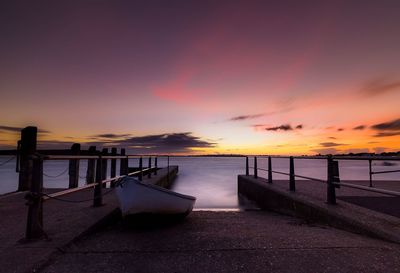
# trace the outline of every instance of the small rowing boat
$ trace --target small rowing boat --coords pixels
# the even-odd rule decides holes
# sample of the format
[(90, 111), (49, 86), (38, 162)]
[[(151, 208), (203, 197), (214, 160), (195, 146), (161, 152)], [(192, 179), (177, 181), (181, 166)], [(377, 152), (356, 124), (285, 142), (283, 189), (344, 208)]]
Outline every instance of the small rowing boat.
[(118, 181), (116, 189), (116, 194), (119, 201), (121, 210), (123, 215), (145, 213), (162, 214), (187, 215), (192, 211), (196, 198), (192, 196), (182, 194), (154, 185), (145, 183), (135, 178), (127, 176)]

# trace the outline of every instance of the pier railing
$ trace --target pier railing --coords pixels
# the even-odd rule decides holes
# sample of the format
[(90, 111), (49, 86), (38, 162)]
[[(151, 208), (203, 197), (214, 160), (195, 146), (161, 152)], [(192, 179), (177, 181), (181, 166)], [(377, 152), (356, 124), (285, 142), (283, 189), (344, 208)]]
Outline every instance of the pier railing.
[[(295, 192), (296, 190), (296, 178), (301, 178), (326, 184), (327, 188), (327, 203), (332, 204), (336, 204), (336, 188), (345, 187), (378, 193), (393, 196), (400, 197), (400, 192), (374, 187), (372, 181), (372, 176), (378, 174), (393, 173), (400, 172), (400, 170), (376, 171), (372, 171), (372, 161), (400, 161), (400, 157), (382, 156), (333, 156), (328, 156), (268, 156), (254, 157), (254, 167), (249, 166), (249, 157), (246, 157), (246, 176), (250, 175), (249, 169), (253, 169), (254, 173), (253, 174), (254, 178), (259, 178), (258, 170), (267, 172), (267, 179), (268, 183), (273, 183), (273, 174), (285, 175), (289, 177), (289, 190)], [(338, 160), (361, 160), (369, 162), (369, 186), (364, 186), (351, 183), (346, 183), (340, 181), (339, 168)], [(294, 166), (295, 159), (302, 160), (310, 160), (315, 159), (327, 161), (327, 180), (296, 174), (295, 171), (295, 164)], [(289, 172), (283, 172), (272, 169), (272, 158), (289, 159)], [(268, 158), (268, 169), (258, 167), (257, 158)]]

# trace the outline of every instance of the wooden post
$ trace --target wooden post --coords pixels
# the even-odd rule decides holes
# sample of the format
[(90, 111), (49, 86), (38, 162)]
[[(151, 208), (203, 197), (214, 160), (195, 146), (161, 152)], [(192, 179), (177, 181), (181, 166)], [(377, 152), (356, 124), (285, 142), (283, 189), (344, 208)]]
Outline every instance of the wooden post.
[(19, 178), (18, 191), (25, 191), (30, 189), (32, 177), (32, 167), (33, 161), (28, 159), (36, 152), (37, 140), (37, 127), (33, 127), (29, 126), (21, 130), (21, 136), (20, 159), (20, 167)]
[(24, 198), (28, 199), (27, 205), (29, 206), (28, 213), (26, 231), (25, 235), (26, 239), (36, 239), (45, 236), (43, 229), (43, 204), (42, 199), (43, 177), (43, 158), (36, 156), (31, 156), (29, 160), (33, 168), (32, 177), (32, 182), (30, 186), (30, 193)]
[(327, 160), (327, 184), (327, 203), (330, 204), (336, 204), (336, 200), (335, 185), (333, 184), (334, 180), (333, 161), (332, 156), (330, 155)]
[[(102, 180), (103, 180), (107, 179), (107, 164), (108, 160), (107, 159), (103, 159), (102, 166)], [(108, 154), (108, 148), (103, 148), (102, 150), (102, 154), (103, 156), (107, 156)], [(106, 185), (107, 184), (102, 184), (105, 189)]]
[[(128, 159), (126, 158), (124, 159), (120, 159), (120, 173), (121, 177), (123, 175), (127, 175), (128, 173), (127, 163)], [(121, 154), (121, 156), (125, 156), (125, 149), (123, 148), (121, 148), (120, 156)]]
[[(90, 184), (95, 182), (95, 176), (96, 160), (94, 159), (88, 159), (87, 162), (86, 181), (87, 184)], [(88, 150), (89, 155), (94, 156), (92, 155), (96, 155), (96, 146), (90, 146)]]
[(272, 177), (272, 159), (270, 155), (268, 158), (268, 183), (272, 183), (273, 178)]
[(142, 157), (140, 157), (139, 162), (139, 181), (142, 181), (143, 179), (143, 166)]
[(257, 161), (257, 157), (254, 157), (254, 178), (258, 178), (258, 170)]
[(102, 178), (102, 164), (103, 160), (101, 156), (99, 156), (98, 160), (97, 158), (96, 169), (96, 184), (94, 188), (94, 194), (93, 205), (94, 207), (98, 207), (102, 205), (102, 183), (101, 183), (103, 179)]
[(246, 176), (249, 176), (249, 160), (247, 156), (246, 157)]
[[(79, 159), (70, 159), (69, 162), (69, 188), (74, 188), (78, 187), (79, 183)], [(71, 146), (71, 155), (79, 155), (80, 153), (80, 148), (81, 148), (80, 144), (76, 143)]]
[(290, 174), (289, 189), (290, 191), (294, 191), (296, 190), (295, 183), (295, 175), (294, 164), (294, 160), (292, 156), (290, 158)]
[[(110, 178), (112, 178), (116, 177), (116, 159), (111, 159), (111, 163)], [(112, 156), (116, 156), (117, 154), (117, 148), (112, 148), (111, 150), (111, 154)], [(110, 183), (110, 187), (114, 187), (115, 185), (115, 181), (113, 181)]]
[(155, 165), (154, 174), (157, 175), (158, 163), (157, 157), (155, 157)]
[(148, 178), (151, 178), (151, 156), (149, 156), (148, 161), (148, 170), (149, 168), (148, 173)]
[(369, 187), (373, 187), (372, 180), (372, 161), (373, 160), (369, 159)]

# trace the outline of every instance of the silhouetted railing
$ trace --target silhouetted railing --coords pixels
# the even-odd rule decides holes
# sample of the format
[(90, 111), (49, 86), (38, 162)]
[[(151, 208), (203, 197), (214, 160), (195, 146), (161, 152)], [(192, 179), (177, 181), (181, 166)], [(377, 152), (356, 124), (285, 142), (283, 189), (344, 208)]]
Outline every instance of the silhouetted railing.
[[(346, 187), (389, 195), (400, 197), (400, 192), (373, 187), (372, 180), (372, 175), (390, 173), (400, 172), (400, 170), (376, 171), (372, 171), (372, 161), (400, 161), (400, 157), (376, 156), (309, 156), (311, 157), (305, 156), (298, 157), (290, 156), (262, 156), (260, 157), (254, 157), (254, 167), (249, 167), (249, 158), (246, 156), (246, 176), (250, 175), (249, 168), (254, 170), (253, 178), (259, 178), (258, 171), (259, 170), (267, 172), (267, 179), (268, 183), (273, 183), (273, 173), (277, 174), (289, 176), (289, 191), (296, 191), (296, 178), (300, 178), (327, 184), (327, 202), (330, 204), (336, 204), (336, 188)], [(364, 160), (369, 162), (369, 176), (370, 182), (368, 187), (340, 181), (339, 168), (338, 160)], [(327, 179), (325, 180), (313, 177), (295, 174), (294, 159), (312, 159), (327, 160)], [(289, 172), (284, 172), (273, 170), (272, 165), (272, 158), (284, 158), (289, 159)], [(268, 168), (266, 169), (258, 167), (257, 158), (268, 158)]]

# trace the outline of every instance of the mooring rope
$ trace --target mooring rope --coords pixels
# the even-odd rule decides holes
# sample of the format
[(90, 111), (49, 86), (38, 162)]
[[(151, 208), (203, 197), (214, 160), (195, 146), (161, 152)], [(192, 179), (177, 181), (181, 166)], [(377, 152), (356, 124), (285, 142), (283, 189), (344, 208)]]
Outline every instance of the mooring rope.
[(55, 178), (59, 177), (64, 174), (69, 170), (69, 167), (66, 168), (66, 169), (59, 174), (57, 175), (50, 175), (43, 172), (43, 175), (50, 178)]
[[(42, 196), (45, 196), (49, 198), (49, 199), (53, 199), (58, 201), (72, 203), (81, 203), (91, 201), (92, 201), (96, 198), (85, 199), (81, 200), (69, 200), (56, 197), (52, 197), (51, 195), (44, 193), (42, 193)], [(116, 189), (114, 188), (112, 188), (106, 192), (101, 195), (104, 196), (110, 193)]]
[(17, 157), (15, 156), (12, 157), (8, 159), (3, 162), (0, 163), (0, 166), (2, 166), (13, 160), (13, 159)]

